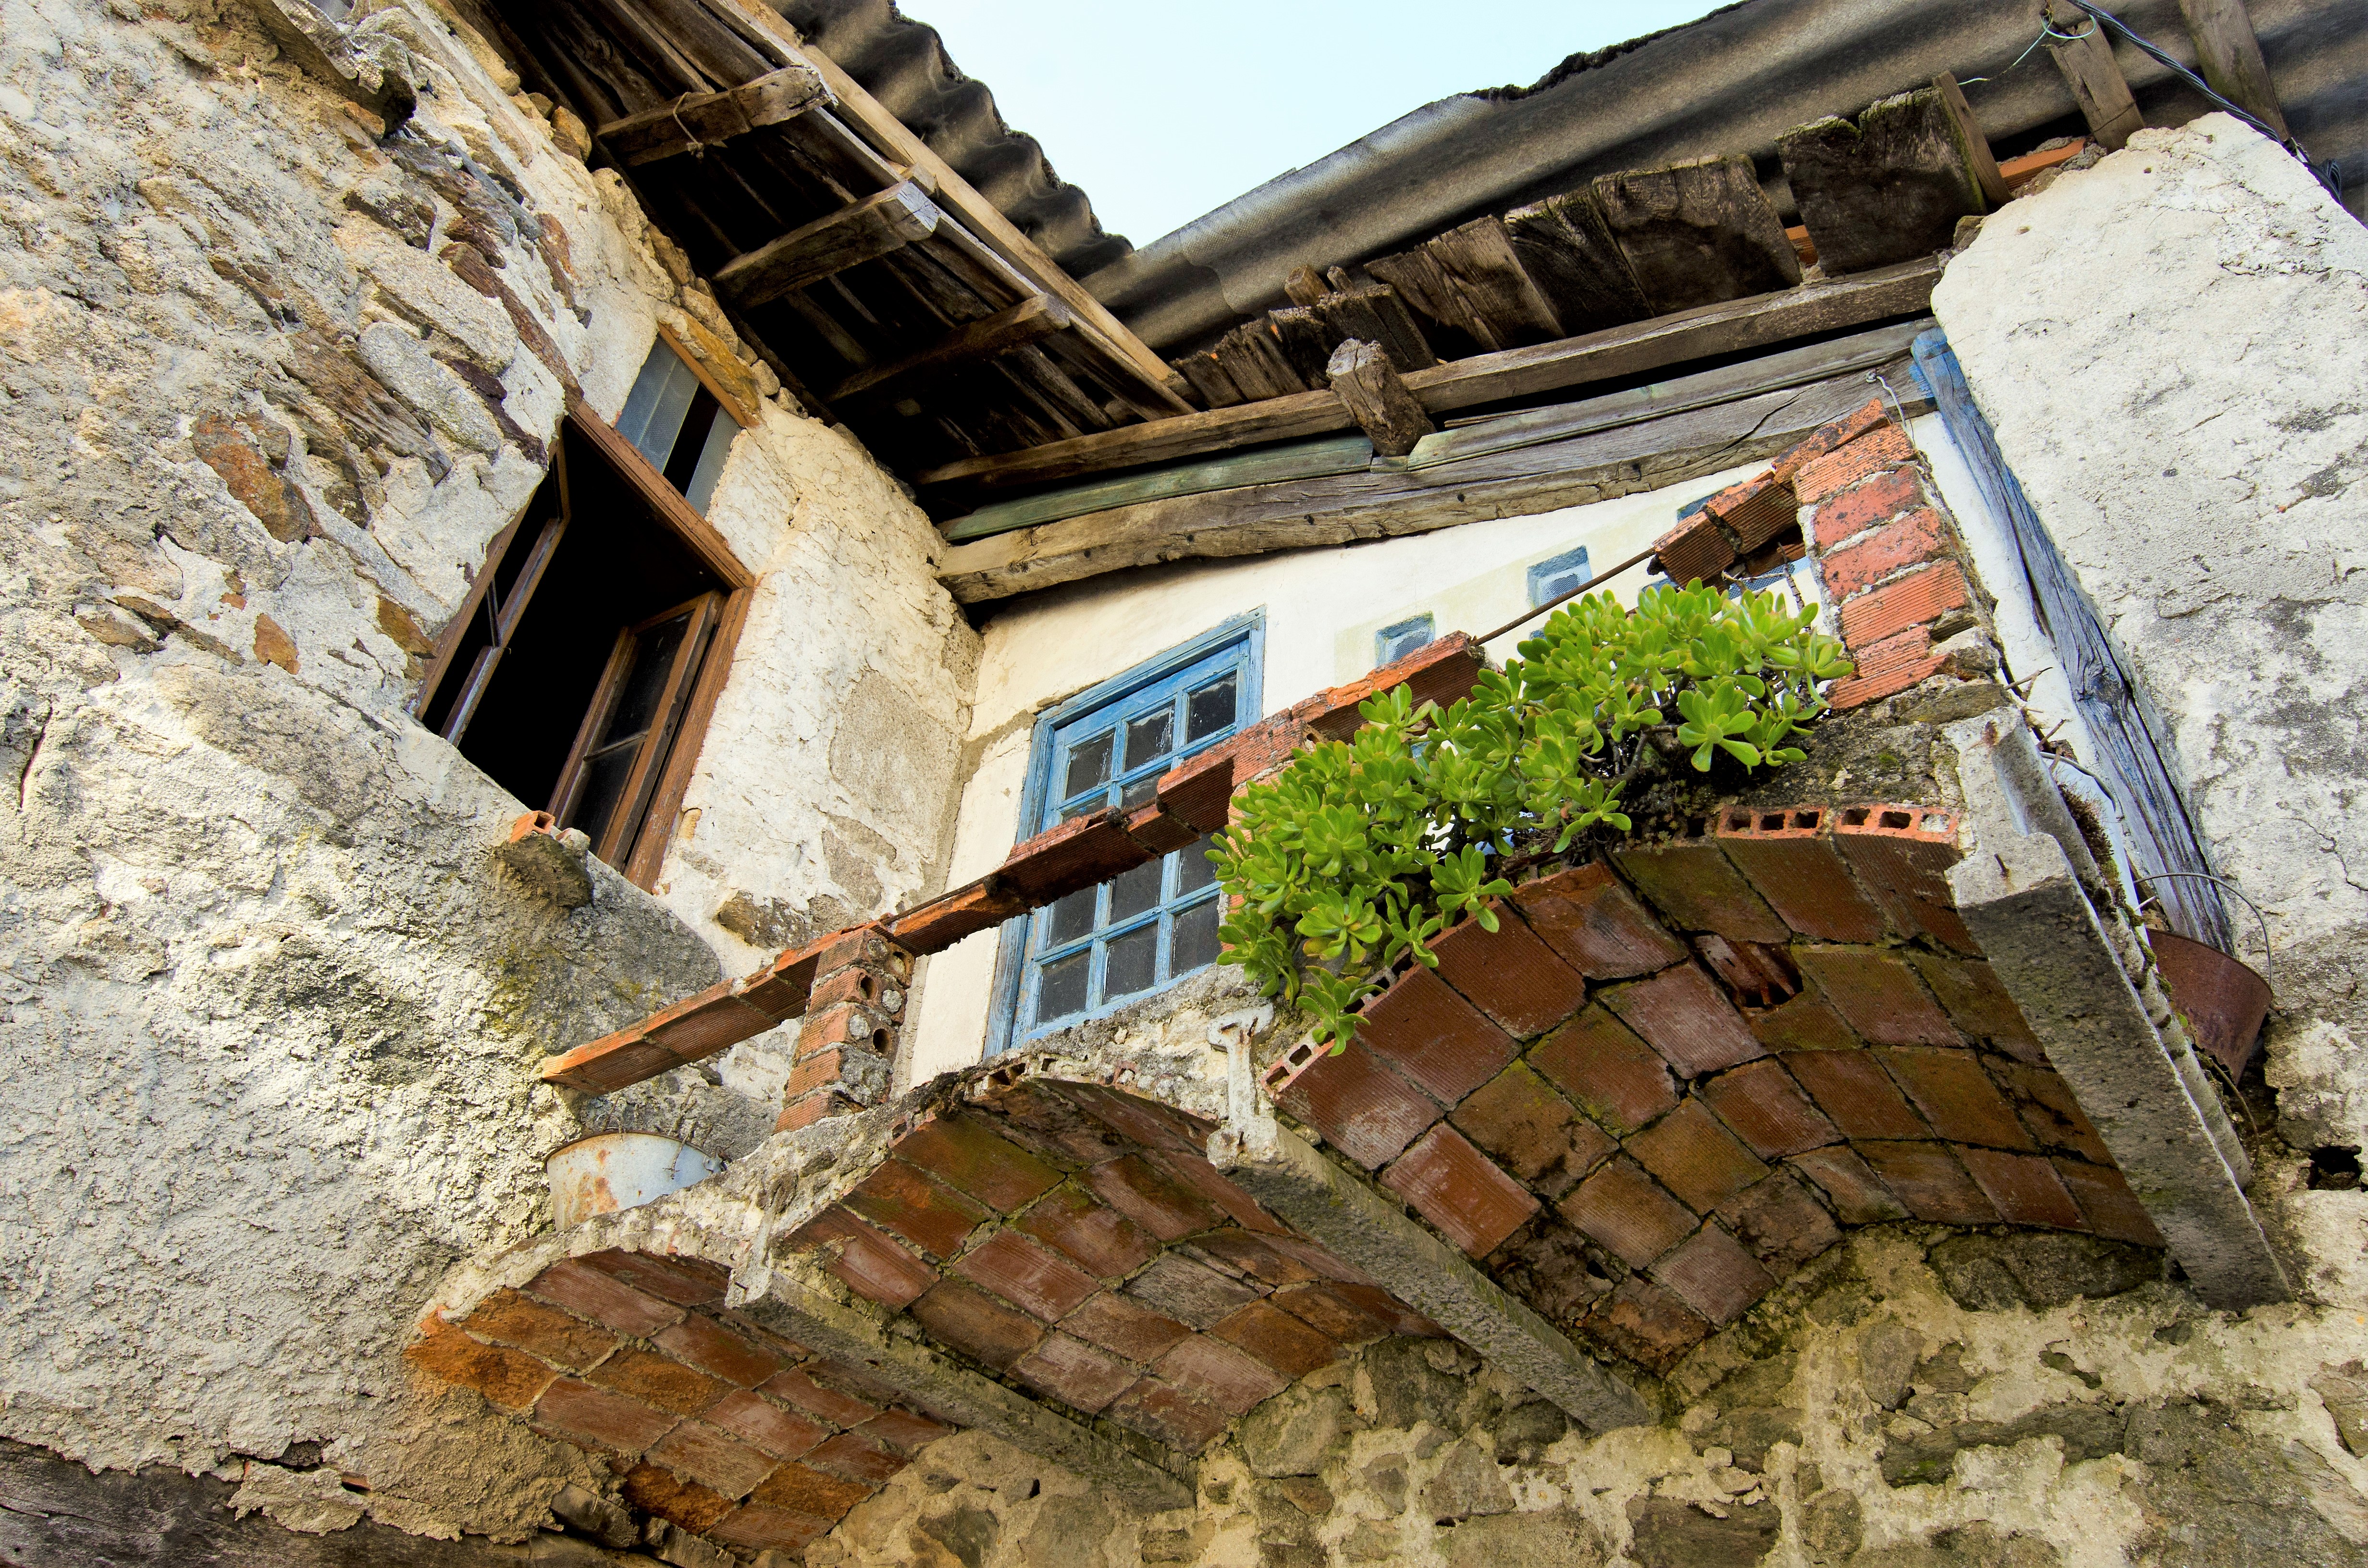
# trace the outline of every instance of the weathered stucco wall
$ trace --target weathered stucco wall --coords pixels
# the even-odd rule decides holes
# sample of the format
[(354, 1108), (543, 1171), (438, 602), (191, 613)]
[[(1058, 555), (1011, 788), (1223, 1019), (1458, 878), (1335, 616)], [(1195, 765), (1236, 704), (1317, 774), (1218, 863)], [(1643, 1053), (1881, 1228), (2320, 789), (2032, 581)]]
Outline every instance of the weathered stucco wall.
[[(536, 1078), (541, 1058), (633, 1019), (826, 921), (889, 908), (939, 877), (975, 642), (929, 574), (934, 531), (854, 443), (773, 395), (737, 442), (710, 515), (761, 583), (655, 899), (596, 866), (596, 901), (571, 914), (539, 897), (489, 856), (520, 803), (404, 714), (428, 652), (490, 540), (541, 482), (540, 460), (434, 353), (500, 379), (502, 411), (535, 440), (555, 434), (564, 366), (601, 414), (620, 406), (663, 318), (689, 312), (738, 347), (720, 312), (610, 173), (589, 173), (490, 51), (429, 4), (359, 6), (354, 37), (418, 97), (400, 134), (294, 67), (245, 5), (12, 0), (0, 14), (0, 1047), (9, 1083), (0, 1177), (0, 1432), (96, 1465), (216, 1469), (318, 1527), (362, 1515), (430, 1535), (531, 1531), (558, 1478), (593, 1479), (585, 1460), (408, 1373), (398, 1354), (432, 1284), (452, 1263), (548, 1225), (541, 1157), (587, 1127), (658, 1128), (734, 1155), (769, 1131), (780, 1068), (756, 1041), (709, 1074), (683, 1072), (604, 1102), (564, 1103)], [(442, 263), (455, 239), (485, 247), (546, 347)]]

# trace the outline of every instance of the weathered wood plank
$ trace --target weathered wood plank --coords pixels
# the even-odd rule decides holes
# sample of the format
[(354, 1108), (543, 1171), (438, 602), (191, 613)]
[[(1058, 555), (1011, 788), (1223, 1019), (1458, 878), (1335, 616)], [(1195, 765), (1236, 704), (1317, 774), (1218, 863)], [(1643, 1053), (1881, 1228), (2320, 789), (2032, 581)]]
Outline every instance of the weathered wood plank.
[(1388, 285), (1371, 284), (1338, 288), (1319, 297), (1313, 307), (1318, 324), (1327, 335), (1326, 356), (1341, 342), (1352, 338), (1378, 343), (1401, 373), (1429, 368), (1440, 361), (1406, 304)]
[(1731, 154), (1654, 170), (1599, 176), (1591, 185), (1608, 229), (1626, 258), (1647, 303), (1656, 314), (1762, 294), (1798, 284), (1800, 266), (1779, 217), (1761, 189), (1748, 158)]
[(1311, 384), (1298, 374), (1285, 355), (1277, 335), (1268, 321), (1263, 318), (1238, 325), (1219, 340), (1212, 352), (1217, 365), (1245, 401), (1256, 401), (1309, 391)]
[(597, 134), (610, 154), (628, 165), (646, 165), (701, 148), (719, 146), (760, 127), (782, 123), (829, 100), (820, 76), (808, 66), (790, 66), (720, 93), (698, 95), (601, 125)]
[(936, 231), (942, 213), (916, 184), (906, 180), (831, 213), (726, 263), (714, 276), (718, 290), (742, 308), (749, 308), (811, 285), (848, 267), (882, 256)]
[(2045, 16), (2055, 35), (2049, 38), (2048, 50), (2070, 88), (2096, 140), (2110, 151), (2118, 151), (2145, 122), (2100, 24), (2063, 0), (2049, 0)]
[(1073, 323), (1066, 307), (1049, 296), (1039, 295), (993, 314), (958, 326), (932, 344), (900, 358), (865, 368), (838, 383), (826, 396), (834, 404), (864, 396), (877, 398), (890, 394), (895, 387), (917, 375), (994, 357), (1063, 330)]
[(2010, 199), (2009, 188), (1988, 142), (1953, 74), (1944, 71), (1935, 75), (1933, 84), (1968, 169), (1972, 172), (1987, 204), (1993, 209)]
[(1502, 220), (1490, 216), (1471, 222), (1401, 254), (1373, 258), (1365, 264), (1365, 271), (1395, 290), (1407, 304), (1454, 338), (1467, 338), (1484, 353), (1565, 336), (1559, 318), (1519, 260)]
[(1601, 205), (1590, 186), (1507, 212), (1503, 221), (1514, 251), (1527, 273), (1553, 306), (1567, 333), (1585, 334), (1640, 320), (1652, 313), (1632, 269), (1604, 220)]
[(1777, 151), (1822, 266), (1828, 277), (1854, 273), (1929, 255), (1948, 246), (1959, 218), (1987, 210), (1985, 198), (1940, 90), (1930, 87), (1877, 101), (1863, 111), (1857, 122), (1833, 116), (1797, 128), (1777, 138)]
[(1380, 455), (1404, 457), (1425, 437), (1434, 433), (1435, 426), (1377, 345), (1351, 340), (1341, 345), (1327, 364), (1327, 380)]
[(2271, 127), (2282, 139), (2290, 133), (2244, 0), (2180, 0), (2180, 8), (2198, 55), (2202, 74), (2212, 88)]

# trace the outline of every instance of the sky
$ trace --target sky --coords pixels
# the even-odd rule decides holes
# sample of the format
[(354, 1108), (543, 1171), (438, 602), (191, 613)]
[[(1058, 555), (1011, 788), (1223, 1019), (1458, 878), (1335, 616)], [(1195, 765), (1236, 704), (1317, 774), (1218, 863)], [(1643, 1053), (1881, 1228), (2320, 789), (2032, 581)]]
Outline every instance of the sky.
[(1313, 161), (1434, 99), (1486, 86), (1531, 84), (1567, 56), (1684, 23), (1717, 7), (1713, 0), (899, 0), (904, 15), (934, 27), (961, 71), (990, 86), (1007, 123), (1037, 138), (1061, 177), (1087, 191), (1105, 229), (1144, 245), (1276, 176)]

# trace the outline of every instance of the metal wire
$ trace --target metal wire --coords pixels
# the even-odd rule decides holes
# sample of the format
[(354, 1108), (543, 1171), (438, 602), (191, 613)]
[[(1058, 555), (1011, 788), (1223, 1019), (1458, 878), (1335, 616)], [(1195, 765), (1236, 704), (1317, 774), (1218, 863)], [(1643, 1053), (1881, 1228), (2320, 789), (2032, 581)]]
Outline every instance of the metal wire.
[(2159, 880), (2199, 880), (2210, 882), (2237, 896), (2254, 914), (2260, 927), (2264, 947), (2262, 978), (2274, 993), (2270, 930), (2262, 912), (2253, 901), (2233, 883), (2214, 875), (2191, 872), (2168, 871), (2133, 878), (2134, 881), (2143, 883)]
[(1495, 630), (1474, 639), (1475, 643), (1484, 644), (1496, 640), (1573, 598), (1650, 559), (1655, 554), (1655, 547), (1649, 547), (1639, 553), (1556, 597), (1540, 604)]

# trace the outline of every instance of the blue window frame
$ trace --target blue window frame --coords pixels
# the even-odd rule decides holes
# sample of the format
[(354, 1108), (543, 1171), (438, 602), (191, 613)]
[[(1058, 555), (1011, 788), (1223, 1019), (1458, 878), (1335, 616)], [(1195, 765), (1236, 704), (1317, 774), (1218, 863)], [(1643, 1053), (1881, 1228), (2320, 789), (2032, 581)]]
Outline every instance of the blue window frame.
[[(1137, 805), (1152, 799), (1160, 774), (1237, 733), (1258, 717), (1263, 616), (1256, 613), (1228, 621), (1200, 638), (1092, 688), (1043, 715), (1037, 723), (1019, 827), (1022, 839), (1107, 805)], [(1135, 1001), (1216, 960), (1221, 903), (1203, 840), (1007, 923), (1004, 931), (993, 1040), (1001, 1050)]]
[(663, 336), (654, 346), (617, 420), (616, 427), (683, 495), (691, 507), (704, 516), (739, 427), (688, 362)]
[(1590, 579), (1588, 550), (1581, 546), (1531, 564), (1527, 574), (1529, 603), (1534, 608), (1571, 591)]
[(1434, 618), (1429, 611), (1383, 628), (1375, 633), (1375, 667), (1385, 665), (1436, 641)]

